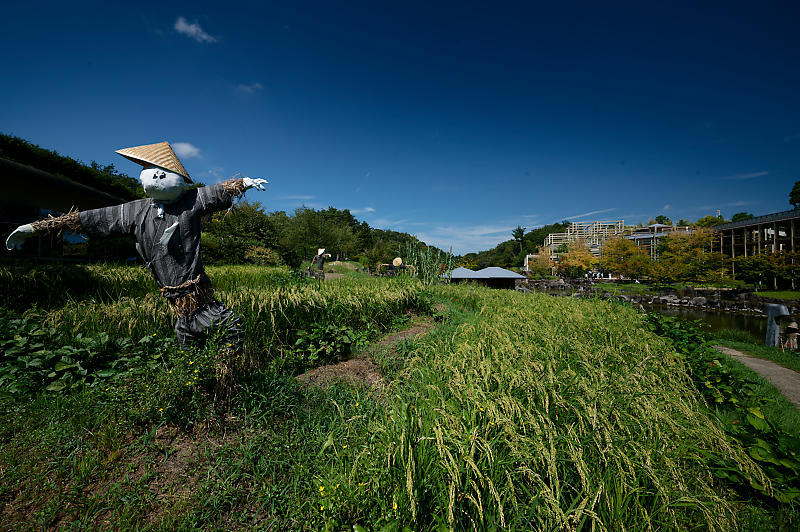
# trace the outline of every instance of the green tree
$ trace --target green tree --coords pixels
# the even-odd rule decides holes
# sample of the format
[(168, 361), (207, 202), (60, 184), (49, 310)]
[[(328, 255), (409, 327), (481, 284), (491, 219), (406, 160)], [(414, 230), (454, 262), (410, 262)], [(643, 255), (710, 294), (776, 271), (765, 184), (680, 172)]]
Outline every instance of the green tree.
[(731, 222), (735, 222), (753, 219), (755, 215), (745, 212), (739, 212), (741, 213), (736, 213), (732, 215)]
[(791, 191), (789, 196), (790, 200), (790, 204), (795, 208), (799, 208), (797, 207), (800, 206), (800, 181), (797, 181), (794, 185)]
[(559, 256), (558, 263), (558, 267), (559, 271), (569, 278), (573, 279), (582, 277), (597, 264), (597, 260), (591, 253), (585, 242), (579, 241), (575, 241), (567, 245), (567, 252)]
[(718, 240), (718, 234), (709, 228), (701, 228), (692, 233), (674, 233), (660, 240), (658, 248), (658, 259), (651, 266), (651, 275), (657, 282), (666, 283), (689, 281), (717, 282), (727, 274), (726, 264), (727, 258), (719, 252), (711, 252), (713, 240)]
[(761, 287), (771, 274), (772, 265), (766, 255), (758, 255), (736, 258), (736, 273), (738, 278), (746, 282), (751, 283), (756, 291)]
[(693, 225), (691, 222), (691, 221), (681, 218), (678, 222), (677, 226), (689, 226)]
[(657, 215), (655, 219), (655, 223), (659, 224), (668, 225), (672, 225), (672, 223), (671, 219), (664, 215)]
[(519, 226), (512, 230), (512, 236), (517, 243), (518, 241), (520, 252), (521, 254), (523, 251), (523, 242), (526, 228)]
[[(270, 218), (261, 208), (261, 203), (242, 201), (229, 211), (214, 213), (205, 225), (201, 238), (204, 262), (211, 264), (230, 264), (254, 262), (251, 258), (259, 257), (255, 262), (262, 262), (268, 254), (265, 250), (273, 249), (278, 245), (279, 237), (277, 229)], [(262, 248), (258, 253), (253, 253), (254, 248)]]
[(699, 219), (695, 224), (696, 226), (705, 228), (709, 228), (726, 222), (725, 218), (721, 216), (708, 215)]
[(553, 275), (552, 274), (552, 267), (549, 254), (546, 248), (540, 246), (532, 257), (528, 260), (528, 265), (530, 276), (534, 278), (541, 278)]
[(623, 237), (608, 239), (603, 245), (601, 252), (601, 256), (598, 263), (599, 267), (606, 271), (630, 278), (637, 278), (647, 274), (650, 263), (649, 257), (643, 253), (633, 241)]

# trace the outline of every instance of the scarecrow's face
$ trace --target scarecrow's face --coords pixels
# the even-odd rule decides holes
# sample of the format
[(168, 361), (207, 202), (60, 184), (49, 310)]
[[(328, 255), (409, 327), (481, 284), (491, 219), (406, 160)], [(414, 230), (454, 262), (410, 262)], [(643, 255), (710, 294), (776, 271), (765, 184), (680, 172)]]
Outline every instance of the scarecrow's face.
[(143, 169), (140, 175), (140, 180), (147, 196), (157, 201), (164, 202), (171, 202), (176, 200), (182, 196), (185, 190), (185, 183), (184, 179), (181, 175), (159, 167), (151, 167)]

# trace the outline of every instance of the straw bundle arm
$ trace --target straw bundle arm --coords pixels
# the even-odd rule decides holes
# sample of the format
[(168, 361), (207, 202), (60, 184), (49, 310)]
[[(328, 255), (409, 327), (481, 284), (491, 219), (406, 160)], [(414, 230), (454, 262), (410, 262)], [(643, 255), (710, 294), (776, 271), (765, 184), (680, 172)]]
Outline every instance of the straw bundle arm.
[(40, 234), (61, 233), (64, 229), (76, 232), (82, 232), (82, 226), (79, 217), (79, 211), (73, 207), (67, 214), (56, 217), (49, 215), (45, 218), (31, 223), (31, 226), (35, 232)]
[(243, 178), (237, 178), (235, 179), (227, 180), (221, 184), (225, 191), (233, 197), (237, 197), (244, 193), (247, 189)]

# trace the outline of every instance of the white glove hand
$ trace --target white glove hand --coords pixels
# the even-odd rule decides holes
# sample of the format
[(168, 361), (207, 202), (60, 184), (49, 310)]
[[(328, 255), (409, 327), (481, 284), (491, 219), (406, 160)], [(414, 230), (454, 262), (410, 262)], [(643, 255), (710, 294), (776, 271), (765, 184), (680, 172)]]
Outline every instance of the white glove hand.
[(247, 177), (243, 178), (245, 188), (255, 188), (258, 190), (266, 190), (264, 185), (269, 183), (267, 180), (259, 178), (254, 179), (252, 178)]
[(26, 224), (20, 226), (10, 234), (6, 241), (6, 246), (9, 251), (15, 249), (20, 250), (24, 242), (28, 237), (33, 236), (35, 232), (31, 224)]

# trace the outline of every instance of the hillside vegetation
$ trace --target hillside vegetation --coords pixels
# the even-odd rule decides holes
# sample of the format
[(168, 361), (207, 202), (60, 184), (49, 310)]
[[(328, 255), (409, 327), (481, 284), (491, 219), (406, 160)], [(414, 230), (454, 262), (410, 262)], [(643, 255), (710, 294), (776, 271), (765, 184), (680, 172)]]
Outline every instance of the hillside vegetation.
[(21, 138), (5, 134), (0, 134), (0, 157), (33, 167), (38, 169), (97, 189), (125, 200), (131, 200), (144, 197), (144, 192), (138, 180), (117, 171), (113, 164), (102, 166), (93, 161), (87, 165), (71, 157), (59, 154), (55, 151), (42, 148), (35, 144)]

